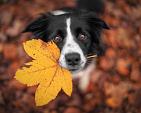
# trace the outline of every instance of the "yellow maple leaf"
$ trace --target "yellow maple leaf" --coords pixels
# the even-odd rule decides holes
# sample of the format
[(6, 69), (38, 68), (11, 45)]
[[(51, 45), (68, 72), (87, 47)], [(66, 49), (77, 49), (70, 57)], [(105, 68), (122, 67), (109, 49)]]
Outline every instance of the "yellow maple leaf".
[(66, 69), (62, 67), (58, 64), (58, 60), (60, 55), (60, 51), (54, 42), (51, 41), (51, 42), (46, 43), (41, 40), (38, 40), (35, 39), (28, 41), (23, 44), (26, 52), (29, 56), (33, 58), (34, 59), (30, 62), (26, 63), (26, 66), (21, 69), (17, 70), (15, 78), (22, 83), (28, 85), (26, 86), (30, 86), (39, 85), (36, 91), (35, 96), (35, 101), (37, 106), (41, 106), (46, 104), (55, 98), (58, 94), (61, 89), (69, 96), (71, 96), (72, 90), (72, 82), (71, 73)]

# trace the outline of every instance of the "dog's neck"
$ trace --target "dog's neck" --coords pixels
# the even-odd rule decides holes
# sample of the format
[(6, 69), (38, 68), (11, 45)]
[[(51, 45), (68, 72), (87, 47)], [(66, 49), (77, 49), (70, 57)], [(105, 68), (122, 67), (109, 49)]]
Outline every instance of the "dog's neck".
[(89, 66), (85, 69), (79, 72), (73, 73), (72, 77), (73, 75), (73, 79), (79, 79), (79, 87), (81, 91), (85, 92), (86, 91), (89, 84), (90, 79), (92, 71), (95, 69), (95, 61), (94, 61), (90, 64), (89, 65)]

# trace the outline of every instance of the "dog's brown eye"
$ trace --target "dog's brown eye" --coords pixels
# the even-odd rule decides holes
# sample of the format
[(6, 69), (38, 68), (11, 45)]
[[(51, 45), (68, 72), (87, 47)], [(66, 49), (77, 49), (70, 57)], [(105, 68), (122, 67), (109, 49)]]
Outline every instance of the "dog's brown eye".
[(83, 34), (79, 34), (78, 39), (82, 41), (86, 40), (87, 38), (88, 37)]
[(54, 38), (55, 43), (56, 42), (61, 42), (62, 41), (62, 37), (58, 35)]

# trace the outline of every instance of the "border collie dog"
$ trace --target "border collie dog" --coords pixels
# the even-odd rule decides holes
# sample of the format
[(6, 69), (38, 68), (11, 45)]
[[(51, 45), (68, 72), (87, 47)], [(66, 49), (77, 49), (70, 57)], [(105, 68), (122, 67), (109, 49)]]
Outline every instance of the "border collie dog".
[[(73, 78), (79, 78), (80, 82), (79, 85), (81, 90), (85, 90), (88, 85), (89, 81), (89, 74), (90, 70), (94, 68), (94, 63), (89, 64), (88, 61), (87, 56), (91, 54), (91, 55), (95, 54), (100, 55), (103, 53), (103, 50), (100, 38), (100, 36), (102, 29), (107, 29), (109, 28), (107, 24), (102, 20), (96, 16), (96, 14), (92, 11), (91, 11), (84, 9), (80, 9), (64, 8), (66, 9), (57, 10), (43, 14), (38, 18), (29, 24), (26, 28), (24, 32), (31, 32), (37, 37), (47, 42), (51, 40), (55, 40), (54, 41), (58, 46), (61, 52), (61, 54), (59, 60), (59, 64), (63, 67), (69, 69), (73, 74)], [(90, 2), (86, 0), (82, 0), (88, 2)]]

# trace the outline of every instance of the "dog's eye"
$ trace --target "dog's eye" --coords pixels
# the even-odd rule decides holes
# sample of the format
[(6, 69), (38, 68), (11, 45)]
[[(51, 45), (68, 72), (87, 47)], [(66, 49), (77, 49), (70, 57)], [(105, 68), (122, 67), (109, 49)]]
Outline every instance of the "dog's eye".
[(55, 42), (61, 42), (62, 41), (62, 37), (59, 35), (57, 35), (54, 39)]
[(82, 41), (85, 41), (87, 38), (87, 36), (83, 34), (79, 34), (78, 39)]

